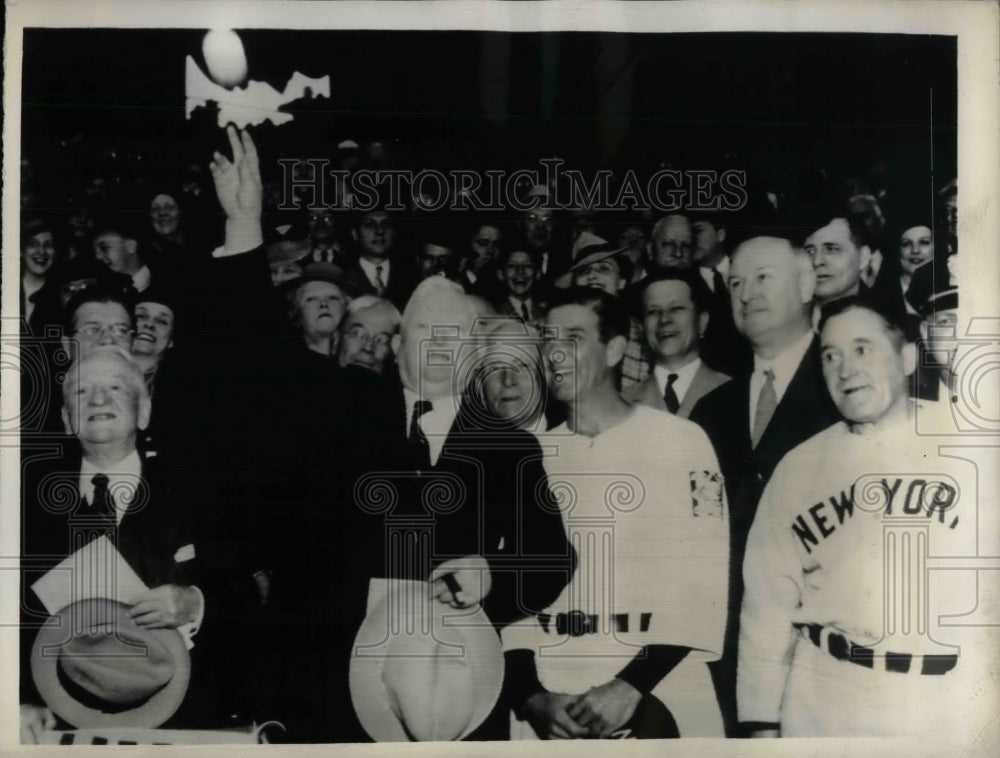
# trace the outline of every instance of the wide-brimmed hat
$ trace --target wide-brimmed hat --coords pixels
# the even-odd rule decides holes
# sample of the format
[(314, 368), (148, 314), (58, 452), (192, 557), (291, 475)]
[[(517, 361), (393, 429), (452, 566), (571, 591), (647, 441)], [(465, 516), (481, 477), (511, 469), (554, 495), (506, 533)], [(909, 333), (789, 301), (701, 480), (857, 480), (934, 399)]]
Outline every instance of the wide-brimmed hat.
[(557, 277), (554, 282), (555, 286), (559, 288), (567, 288), (572, 286), (574, 273), (580, 269), (600, 261), (625, 254), (627, 249), (613, 244), (589, 232), (583, 232), (574, 247), (573, 256), (573, 261), (569, 268)]
[(349, 680), (352, 703), (362, 726), (375, 741), (442, 741), (463, 739), (476, 729), (492, 711), (499, 697), (503, 680), (504, 662), (499, 636), (481, 608), (457, 611), (430, 596), (427, 582), (372, 580), (367, 615), (358, 632), (351, 654)]
[(335, 264), (324, 262), (312, 262), (303, 267), (301, 275), (281, 283), (280, 288), (286, 292), (293, 292), (306, 283), (312, 281), (325, 281), (336, 285), (349, 297), (355, 297), (360, 294), (358, 289), (348, 281), (342, 269)]
[(65, 721), (78, 728), (111, 727), (158, 727), (173, 715), (184, 700), (190, 678), (190, 658), (181, 634), (176, 629), (144, 629), (129, 618), (127, 605), (108, 599), (87, 599), (70, 604), (49, 618), (37, 634), (31, 653), (31, 672), (38, 691), (48, 707)]

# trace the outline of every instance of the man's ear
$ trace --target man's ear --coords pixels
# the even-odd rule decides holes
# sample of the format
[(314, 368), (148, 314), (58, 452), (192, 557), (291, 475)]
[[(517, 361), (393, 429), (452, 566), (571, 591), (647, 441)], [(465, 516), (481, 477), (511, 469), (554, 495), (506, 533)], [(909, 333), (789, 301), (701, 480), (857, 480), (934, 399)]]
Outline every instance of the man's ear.
[(922, 341), (926, 343), (928, 339), (929, 332), (929, 328), (926, 320), (921, 319), (918, 327), (921, 338)]
[(619, 335), (614, 337), (607, 343), (606, 350), (606, 365), (611, 368), (619, 363), (624, 357), (628, 341), (624, 335)]
[(704, 338), (710, 320), (710, 316), (709, 312), (705, 311), (698, 315), (698, 331), (699, 339)]
[(136, 240), (131, 238), (126, 238), (124, 241), (125, 248), (128, 253), (132, 256), (136, 255), (138, 248), (138, 244)]
[(915, 343), (909, 342), (904, 345), (902, 353), (903, 363), (904, 375), (911, 376), (914, 372), (916, 368), (917, 352)]
[(65, 405), (62, 406), (61, 412), (61, 416), (66, 434), (71, 436), (75, 436), (75, 431), (72, 427), (70, 420), (69, 414)]
[(351, 234), (351, 238), (356, 242), (358, 241), (358, 235), (357, 230), (356, 228), (352, 228), (350, 234)]
[(860, 271), (865, 271), (871, 263), (872, 257), (872, 251), (869, 245), (862, 245), (860, 249)]
[(140, 430), (145, 430), (148, 426), (151, 413), (151, 402), (148, 395), (143, 395), (139, 400), (137, 416), (137, 428)]
[(717, 230), (717, 239), (719, 244), (721, 244), (725, 241), (726, 237), (726, 229), (722, 228)]
[(398, 360), (401, 349), (402, 340), (401, 338), (401, 334), (397, 332), (397, 333), (392, 336), (390, 344), (393, 354), (396, 358)]
[(800, 268), (799, 282), (800, 296), (800, 300), (803, 305), (812, 302), (815, 296), (816, 280), (815, 272), (811, 265), (807, 269), (804, 267)]

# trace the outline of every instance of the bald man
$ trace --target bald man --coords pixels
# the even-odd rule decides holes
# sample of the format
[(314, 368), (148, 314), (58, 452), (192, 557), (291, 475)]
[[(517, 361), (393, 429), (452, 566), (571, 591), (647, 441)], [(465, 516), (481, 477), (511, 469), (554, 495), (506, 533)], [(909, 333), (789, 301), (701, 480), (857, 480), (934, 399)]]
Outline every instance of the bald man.
[(749, 239), (738, 247), (731, 258), (728, 283), (735, 327), (749, 342), (753, 351), (753, 368), (701, 398), (689, 417), (707, 431), (717, 453), (729, 496), (732, 536), (729, 607), (730, 613), (723, 659), (715, 674), (729, 733), (736, 731), (734, 704), (735, 661), (739, 606), (742, 596), (741, 568), (745, 544), (761, 494), (779, 460), (790, 450), (839, 419), (825, 385), (819, 363), (819, 345), (811, 323), (815, 292), (815, 276), (810, 256), (785, 238), (764, 236)]

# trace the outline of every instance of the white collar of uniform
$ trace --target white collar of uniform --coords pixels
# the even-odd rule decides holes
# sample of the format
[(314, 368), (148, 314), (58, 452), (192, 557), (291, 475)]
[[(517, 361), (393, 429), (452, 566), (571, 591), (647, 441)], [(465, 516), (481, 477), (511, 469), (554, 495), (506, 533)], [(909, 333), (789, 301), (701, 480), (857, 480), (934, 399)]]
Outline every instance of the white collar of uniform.
[(109, 480), (109, 490), (114, 494), (116, 509), (116, 519), (119, 524), (125, 511), (131, 503), (142, 472), (142, 464), (138, 451), (134, 450), (127, 457), (108, 468), (99, 468), (84, 457), (82, 461), (79, 483), (80, 494), (92, 505), (94, 493), (93, 476), (100, 473), (106, 475)]
[(377, 264), (368, 260), (363, 257), (359, 257), (359, 262), (368, 279), (374, 286), (376, 278), (376, 267), (381, 267), (381, 276), (383, 283), (387, 284), (390, 268), (390, 263), (388, 258)]
[(672, 386), (678, 401), (682, 403), (687, 392), (694, 378), (702, 363), (699, 357), (678, 369), (671, 369), (658, 365), (653, 366), (655, 377), (661, 396), (665, 393), (666, 385), (670, 374), (677, 374), (677, 378)]
[(774, 383), (777, 400), (780, 402), (791, 380), (801, 363), (812, 342), (815, 334), (811, 331), (806, 331), (800, 339), (788, 347), (774, 359), (769, 361), (763, 359), (755, 353), (754, 358), (754, 374), (761, 378), (765, 370), (770, 369), (775, 373)]
[(132, 275), (132, 279), (133, 285), (138, 292), (142, 292), (149, 287), (151, 280), (151, 273), (149, 267), (144, 265)]

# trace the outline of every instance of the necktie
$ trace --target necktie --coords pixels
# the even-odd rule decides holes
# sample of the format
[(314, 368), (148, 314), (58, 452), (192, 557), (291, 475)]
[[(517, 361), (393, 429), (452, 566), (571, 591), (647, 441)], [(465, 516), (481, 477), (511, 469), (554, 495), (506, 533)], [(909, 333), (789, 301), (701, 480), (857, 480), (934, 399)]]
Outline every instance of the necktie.
[(669, 412), (675, 414), (679, 407), (679, 400), (672, 386), (678, 378), (677, 373), (669, 373), (663, 399)]
[(375, 268), (375, 285), (376, 295), (380, 297), (383, 295), (386, 286), (382, 276), (383, 266), (378, 264)]
[(525, 301), (521, 301), (521, 311), (522, 317), (525, 322), (530, 322), (530, 317), (528, 307)]
[(91, 480), (94, 487), (93, 501), (91, 506), (93, 513), (101, 517), (101, 521), (109, 531), (113, 531), (117, 525), (115, 504), (109, 489), (109, 480), (106, 475), (99, 473), (93, 476)]
[(432, 402), (425, 400), (419, 400), (415, 403), (412, 415), (408, 439), (416, 470), (430, 470), (431, 464), (429, 445), (426, 437), (419, 423), (419, 419), (426, 413), (432, 410)]
[(751, 438), (752, 446), (756, 448), (774, 413), (777, 403), (777, 399), (774, 384), (774, 372), (770, 369), (764, 370), (765, 382), (761, 389), (758, 399)]
[(715, 295), (721, 299), (728, 299), (728, 291), (724, 279), (718, 270), (713, 268), (712, 270), (713, 288)]

